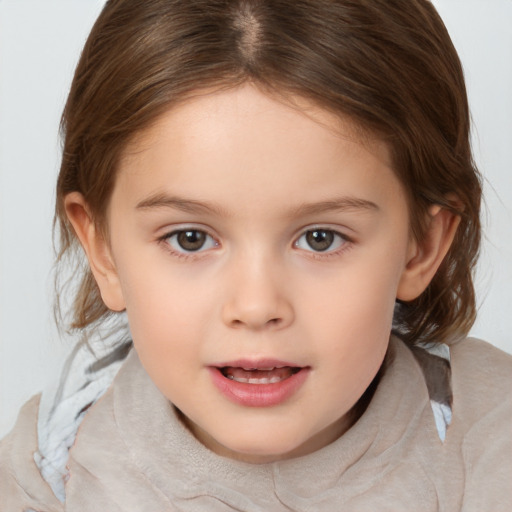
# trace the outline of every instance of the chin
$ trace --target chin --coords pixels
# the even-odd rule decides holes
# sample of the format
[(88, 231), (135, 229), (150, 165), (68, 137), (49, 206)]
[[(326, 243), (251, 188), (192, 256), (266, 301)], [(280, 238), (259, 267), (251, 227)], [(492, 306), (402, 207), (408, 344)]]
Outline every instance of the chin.
[(247, 438), (234, 440), (232, 437), (224, 443), (220, 440), (218, 441), (219, 445), (213, 450), (222, 455), (238, 460), (254, 463), (268, 463), (280, 460), (293, 458), (308, 453), (307, 448), (305, 445), (306, 441), (291, 440), (289, 436), (282, 435), (287, 439), (269, 439), (269, 437), (275, 434), (275, 431), (270, 434), (268, 432), (263, 435), (261, 440), (254, 436), (248, 436)]

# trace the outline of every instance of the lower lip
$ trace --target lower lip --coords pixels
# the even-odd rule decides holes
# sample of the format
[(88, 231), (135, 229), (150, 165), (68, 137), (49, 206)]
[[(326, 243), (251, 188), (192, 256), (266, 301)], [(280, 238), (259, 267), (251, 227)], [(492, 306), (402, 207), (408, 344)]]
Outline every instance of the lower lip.
[(223, 395), (231, 401), (237, 404), (249, 407), (266, 407), (275, 406), (283, 403), (296, 393), (305, 381), (309, 373), (309, 368), (304, 368), (287, 378), (279, 382), (270, 384), (252, 384), (239, 382), (226, 378), (217, 367), (209, 367), (213, 382)]

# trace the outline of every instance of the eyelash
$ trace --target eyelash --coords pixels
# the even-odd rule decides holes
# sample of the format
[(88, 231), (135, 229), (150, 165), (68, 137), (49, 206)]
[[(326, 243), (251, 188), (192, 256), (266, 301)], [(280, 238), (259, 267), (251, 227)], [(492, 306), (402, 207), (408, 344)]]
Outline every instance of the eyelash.
[[(341, 233), (333, 229), (319, 226), (310, 228), (302, 231), (300, 235), (293, 243), (293, 247), (304, 252), (308, 253), (308, 256), (316, 259), (324, 259), (342, 254), (353, 246), (353, 240)], [(208, 233), (206, 230), (192, 227), (186, 227), (181, 229), (177, 229), (167, 233), (157, 239), (159, 243), (164, 244), (165, 248), (174, 256), (183, 259), (199, 258), (210, 249), (221, 246), (215, 237)], [(182, 247), (178, 249), (172, 246), (170, 242), (171, 239), (187, 232), (204, 235), (209, 242), (211, 246), (204, 248), (204, 244), (196, 250), (187, 250)], [(332, 244), (336, 242), (337, 246), (332, 250), (330, 245), (324, 250), (315, 251), (306, 241), (310, 248), (300, 247), (299, 242), (310, 234), (321, 232), (326, 233), (333, 236)]]
[[(220, 245), (218, 241), (210, 234), (206, 230), (193, 227), (186, 227), (181, 229), (177, 229), (165, 234), (158, 238), (158, 242), (162, 243), (169, 252), (174, 256), (183, 259), (188, 259), (201, 257), (206, 250)], [(186, 232), (203, 234), (213, 242), (212, 246), (204, 250), (202, 245), (198, 250), (192, 250), (188, 251), (182, 248), (180, 249), (173, 248), (170, 242), (172, 238), (177, 237), (181, 234), (188, 233)]]
[[(321, 259), (325, 260), (326, 258), (338, 256), (348, 250), (353, 246), (353, 240), (342, 233), (330, 228), (320, 226), (314, 227), (302, 231), (301, 235), (297, 238), (293, 244), (295, 248), (302, 250), (308, 253), (308, 256), (317, 259)], [(319, 233), (327, 233), (333, 236), (333, 244), (336, 243), (337, 245), (333, 250), (330, 245), (324, 250), (317, 250), (299, 247), (301, 239), (308, 236), (308, 234)], [(310, 246), (308, 242), (309, 248)]]

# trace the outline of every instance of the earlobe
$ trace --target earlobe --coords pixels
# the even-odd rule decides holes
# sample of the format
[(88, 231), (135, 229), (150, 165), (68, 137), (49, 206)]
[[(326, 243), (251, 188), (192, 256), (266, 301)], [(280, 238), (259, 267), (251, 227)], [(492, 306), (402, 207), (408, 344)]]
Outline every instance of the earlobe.
[(125, 309), (125, 304), (119, 280), (108, 243), (102, 233), (98, 230), (84, 197), (78, 192), (72, 192), (65, 197), (64, 203), (67, 216), (86, 254), (92, 272), (100, 290), (103, 301), (108, 308), (114, 311), (121, 311)]
[(433, 205), (429, 211), (429, 223), (423, 240), (419, 242), (411, 242), (407, 263), (400, 280), (397, 292), (397, 299), (407, 302), (416, 299), (427, 287), (437, 271), (448, 251), (453, 241), (458, 226), (460, 222), (460, 216), (438, 205)]

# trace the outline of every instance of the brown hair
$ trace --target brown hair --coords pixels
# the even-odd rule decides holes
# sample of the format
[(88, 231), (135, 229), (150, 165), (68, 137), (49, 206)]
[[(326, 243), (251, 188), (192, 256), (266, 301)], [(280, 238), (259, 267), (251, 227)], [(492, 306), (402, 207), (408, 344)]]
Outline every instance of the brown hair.
[[(57, 188), (56, 219), (60, 228), (59, 261), (79, 246), (64, 211), (63, 198), (72, 191), (81, 191), (99, 225), (104, 225), (106, 208), (113, 189), (118, 161), (129, 141), (171, 107), (200, 89), (234, 87), (248, 80), (270, 92), (301, 96), (332, 112), (351, 117), (360, 126), (383, 137), (392, 149), (395, 171), (407, 193), (414, 237), (421, 239), (429, 205), (439, 204), (462, 217), (453, 245), (427, 290), (417, 300), (397, 305), (394, 329), (405, 341), (445, 341), (467, 333), (475, 318), (475, 300), (471, 274), (476, 261), (480, 239), (479, 215), (481, 192), (480, 178), (473, 162), (469, 140), (470, 122), (462, 67), (444, 24), (428, 0), (112, 0), (107, 3), (92, 30), (79, 61), (62, 119), (63, 157)], [(73, 328), (89, 328), (109, 314), (90, 271), (85, 266), (73, 307)]]

